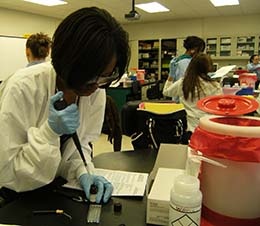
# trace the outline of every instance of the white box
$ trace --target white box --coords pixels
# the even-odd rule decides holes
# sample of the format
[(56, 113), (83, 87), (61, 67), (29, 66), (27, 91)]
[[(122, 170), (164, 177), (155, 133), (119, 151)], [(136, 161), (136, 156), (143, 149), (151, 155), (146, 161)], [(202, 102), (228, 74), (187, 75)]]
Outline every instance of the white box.
[(170, 193), (174, 183), (174, 180), (177, 176), (185, 173), (185, 170), (181, 169), (163, 168), (158, 168), (156, 176), (150, 192), (148, 196), (147, 205), (146, 223), (160, 225), (168, 225), (169, 217), (169, 211)]
[(181, 169), (185, 169), (186, 167), (186, 163), (188, 151), (188, 147), (187, 145), (177, 144), (169, 144), (161, 143), (152, 172), (149, 175), (148, 181), (147, 184), (146, 194), (148, 195), (150, 191), (151, 185), (154, 180), (157, 173), (158, 168), (166, 168)]

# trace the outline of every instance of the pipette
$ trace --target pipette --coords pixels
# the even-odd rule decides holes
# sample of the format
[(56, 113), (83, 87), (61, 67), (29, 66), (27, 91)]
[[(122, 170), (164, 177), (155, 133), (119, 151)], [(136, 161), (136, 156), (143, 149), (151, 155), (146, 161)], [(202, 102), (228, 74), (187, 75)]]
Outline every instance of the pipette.
[[(76, 132), (72, 134), (72, 138), (75, 145), (79, 153), (84, 164), (84, 165), (88, 171), (89, 172), (87, 165), (87, 163), (82, 150), (80, 141), (79, 140), (77, 133)], [(67, 106), (67, 104), (64, 98), (61, 98), (61, 99), (55, 102), (54, 105), (55, 109), (58, 110), (62, 110), (66, 108)]]

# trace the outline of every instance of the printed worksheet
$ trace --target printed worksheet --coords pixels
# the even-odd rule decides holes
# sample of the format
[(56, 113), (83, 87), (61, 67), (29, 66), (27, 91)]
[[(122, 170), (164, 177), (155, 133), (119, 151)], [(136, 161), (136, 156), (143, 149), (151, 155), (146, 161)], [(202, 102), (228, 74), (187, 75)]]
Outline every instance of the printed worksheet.
[[(111, 182), (114, 187), (113, 191), (112, 196), (143, 196), (145, 191), (146, 183), (147, 183), (148, 175), (147, 173), (140, 173), (124, 171), (115, 170), (111, 170), (96, 168), (95, 171), (95, 175), (105, 176), (104, 177)], [(78, 181), (71, 181), (64, 185), (64, 187), (83, 190), (82, 189)]]
[(220, 78), (227, 74), (237, 66), (235, 65), (227, 65), (229, 66), (224, 66), (217, 70), (211, 77), (212, 78)]

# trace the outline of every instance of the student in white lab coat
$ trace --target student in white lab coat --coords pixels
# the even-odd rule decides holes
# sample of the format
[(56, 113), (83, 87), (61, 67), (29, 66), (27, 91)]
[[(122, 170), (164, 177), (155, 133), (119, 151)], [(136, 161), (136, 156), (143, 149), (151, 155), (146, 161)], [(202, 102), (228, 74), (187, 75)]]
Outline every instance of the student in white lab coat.
[[(169, 83), (173, 83), (177, 81), (185, 75), (185, 72), (192, 58), (193, 57), (197, 55), (199, 53), (203, 52), (205, 48), (205, 41), (199, 37), (195, 36), (188, 36), (183, 42), (183, 46), (186, 50), (185, 53), (177, 57), (175, 57), (170, 61), (169, 68), (169, 75), (166, 81), (164, 88), (168, 87)], [(176, 97), (172, 97), (173, 100), (178, 103), (180, 98)]]
[(185, 76), (174, 83), (168, 82), (170, 83), (165, 84), (165, 88), (163, 94), (170, 97), (176, 96), (180, 98), (180, 103), (182, 103), (187, 113), (188, 130), (193, 132), (198, 124), (201, 117), (208, 114), (198, 109), (196, 105), (198, 100), (205, 97), (213, 95), (217, 95), (222, 94), (222, 90), (219, 82), (212, 80), (208, 75), (209, 72), (212, 72), (213, 66), (211, 58), (206, 54), (200, 53), (193, 57), (186, 71)]
[[(98, 186), (97, 202), (107, 202), (111, 195), (113, 188), (110, 182), (103, 177), (95, 175), (94, 167), (91, 161), (91, 148), (89, 143), (97, 139), (101, 132), (104, 116), (106, 95), (105, 90), (99, 87), (108, 85), (114, 80), (118, 79), (125, 73), (129, 60), (130, 51), (128, 40), (128, 35), (121, 26), (107, 11), (94, 7), (78, 9), (62, 21), (54, 33), (51, 57), (52, 61), (39, 64), (19, 70), (0, 85), (0, 128), (1, 132), (0, 141), (0, 186), (19, 192), (33, 190), (52, 182), (57, 176), (61, 176), (69, 181), (77, 179), (85, 192), (88, 199), (91, 184)], [(88, 165), (87, 170), (71, 138), (67, 137), (63, 134), (72, 134), (77, 132)], [(55, 110), (54, 103), (64, 98), (69, 106), (63, 110)], [(62, 140), (60, 145), (60, 135)]]
[(29, 66), (44, 62), (49, 55), (51, 46), (51, 38), (47, 35), (42, 32), (34, 34), (33, 34), (29, 36), (26, 42), (26, 50), (25, 48), (26, 56), (28, 61), (28, 65), (26, 66)]

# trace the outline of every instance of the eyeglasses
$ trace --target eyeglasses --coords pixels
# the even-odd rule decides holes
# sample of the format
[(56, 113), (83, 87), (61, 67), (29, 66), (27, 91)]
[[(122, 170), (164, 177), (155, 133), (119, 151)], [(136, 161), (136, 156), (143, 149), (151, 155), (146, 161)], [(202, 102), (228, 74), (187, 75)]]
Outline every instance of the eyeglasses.
[(105, 88), (109, 85), (114, 81), (119, 79), (120, 75), (119, 74), (119, 70), (120, 69), (116, 68), (115, 69), (111, 74), (101, 75), (89, 81), (74, 91), (78, 96), (88, 96), (96, 90), (97, 86), (100, 88)]
[(117, 67), (112, 73), (112, 74), (104, 76), (100, 76), (95, 79), (89, 81), (84, 85), (98, 84), (99, 87), (106, 85), (118, 79), (119, 77), (119, 70)]

